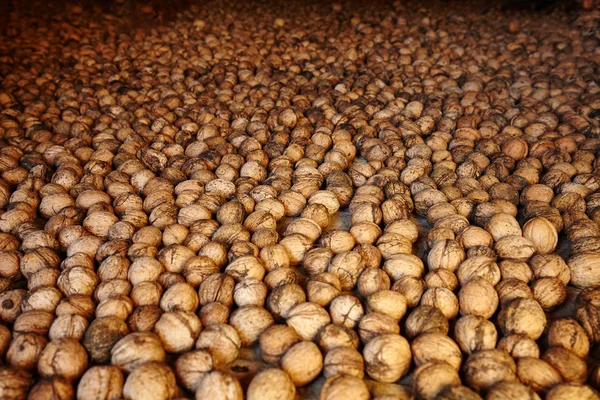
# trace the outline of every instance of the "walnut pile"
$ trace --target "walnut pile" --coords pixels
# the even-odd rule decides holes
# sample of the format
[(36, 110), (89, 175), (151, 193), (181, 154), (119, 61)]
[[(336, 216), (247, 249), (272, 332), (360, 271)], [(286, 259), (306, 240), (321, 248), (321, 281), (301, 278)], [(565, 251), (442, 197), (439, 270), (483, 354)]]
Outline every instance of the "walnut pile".
[(600, 99), (600, 1), (588, 0), (533, 7), (433, 0), (384, 2), (248, 1), (59, 1), (46, 4), (35, 0), (0, 5), (0, 399), (263, 399), (592, 399), (600, 397)]

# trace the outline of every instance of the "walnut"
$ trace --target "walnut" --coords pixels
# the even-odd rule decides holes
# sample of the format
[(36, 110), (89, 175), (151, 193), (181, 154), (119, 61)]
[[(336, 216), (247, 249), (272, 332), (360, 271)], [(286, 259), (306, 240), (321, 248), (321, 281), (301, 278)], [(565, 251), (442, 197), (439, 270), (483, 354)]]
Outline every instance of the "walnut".
[(229, 325), (223, 324), (214, 324), (205, 328), (200, 334), (196, 343), (196, 349), (207, 349), (211, 354), (215, 365), (224, 365), (233, 361), (237, 358), (241, 345), (241, 341), (235, 329)]
[(217, 398), (227, 400), (243, 400), (243, 392), (240, 383), (232, 376), (226, 373), (218, 371), (213, 371), (206, 374), (201, 380), (196, 391), (195, 399), (198, 400), (209, 398)]
[(538, 393), (544, 393), (554, 386), (561, 383), (561, 375), (549, 364), (541, 359), (530, 357), (519, 358), (517, 365), (517, 373), (519, 380)]
[(552, 253), (555, 249), (558, 243), (558, 234), (556, 229), (552, 223), (543, 217), (536, 217), (527, 221), (523, 227), (523, 236), (531, 241), (537, 254), (545, 254)]
[(281, 367), (290, 377), (296, 386), (303, 386), (311, 382), (320, 374), (323, 367), (323, 358), (319, 349), (314, 343), (307, 341), (302, 341), (289, 348), (281, 360)]
[(256, 342), (261, 334), (263, 332), (274, 323), (272, 315), (262, 307), (253, 305), (240, 307), (231, 314), (229, 322), (231, 326), (235, 328), (241, 340), (242, 346), (247, 346)]
[(343, 295), (335, 298), (331, 303), (329, 308), (329, 312), (332, 322), (343, 326), (349, 329), (354, 329), (358, 324), (364, 313), (364, 309), (359, 299), (353, 296), (347, 295)]
[(412, 379), (412, 388), (414, 393), (421, 398), (429, 399), (433, 398), (446, 387), (456, 385), (460, 385), (461, 381), (457, 371), (454, 367), (443, 361), (430, 361), (419, 366), (414, 372)]
[(6, 362), (13, 367), (28, 370), (34, 370), (45, 346), (47, 345), (48, 341), (45, 337), (31, 333), (24, 333), (14, 337), (9, 346), (6, 355)]
[(60, 339), (58, 340), (49, 342), (42, 352), (38, 362), (38, 371), (41, 376), (46, 377), (52, 377), (56, 376), (71, 381), (75, 380), (83, 374), (88, 364), (88, 356), (83, 346), (77, 341), (73, 339)]
[(175, 363), (175, 372), (178, 379), (188, 390), (195, 391), (206, 374), (212, 370), (213, 370), (213, 359), (209, 351), (205, 350), (197, 350), (185, 353), (178, 358)]
[(341, 291), (341, 285), (337, 276), (331, 273), (326, 272), (314, 275), (308, 280), (306, 286), (306, 292), (308, 300), (325, 308), (332, 300), (340, 295)]
[(364, 377), (364, 361), (362, 356), (355, 348), (342, 346), (343, 347), (337, 347), (330, 350), (326, 353), (324, 360), (324, 376), (327, 378), (340, 374), (354, 376), (361, 379)]
[(588, 288), (600, 285), (600, 256), (594, 253), (581, 253), (569, 258), (568, 263), (571, 273), (570, 283), (577, 287), (584, 288)]
[(405, 297), (400, 293), (390, 290), (382, 290), (372, 294), (367, 298), (366, 303), (367, 312), (377, 312), (388, 316), (397, 321), (401, 320), (404, 315), (405, 315), (407, 307)]
[(481, 316), (487, 319), (491, 317), (495, 312), (498, 306), (498, 295), (492, 285), (486, 279), (480, 278), (474, 278), (463, 285), (458, 295), (458, 299), (460, 307), (460, 311), (461, 315), (469, 315), (469, 314)]
[(477, 277), (482, 278), (486, 280), (493, 285), (495, 285), (501, 280), (501, 273), (497, 263), (492, 259), (486, 256), (475, 256), (467, 259), (461, 263), (456, 273), (461, 286), (465, 285), (469, 281)]
[(464, 353), (469, 354), (484, 350), (490, 350), (496, 348), (497, 336), (497, 330), (493, 323), (480, 316), (468, 315), (457, 320), (454, 329), (454, 338), (461, 349)]
[(290, 310), (286, 318), (287, 325), (293, 328), (303, 340), (314, 340), (321, 329), (332, 321), (327, 311), (317, 304), (308, 302), (304, 302), (296, 305), (292, 308)]
[(579, 357), (584, 358), (588, 355), (590, 348), (590, 341), (585, 331), (579, 323), (573, 319), (569, 318), (559, 319), (552, 322), (548, 330), (548, 342), (550, 346), (560, 346), (573, 352)]
[(418, 257), (412, 254), (399, 254), (391, 257), (385, 261), (382, 269), (395, 281), (402, 279), (404, 277), (410, 277), (421, 278), (425, 268), (422, 260)]
[(129, 334), (118, 341), (113, 347), (111, 351), (111, 364), (118, 366), (127, 372), (131, 372), (136, 368), (149, 361), (164, 362), (166, 355), (161, 342), (157, 335), (149, 332), (136, 332)]
[(517, 366), (511, 357), (505, 351), (499, 350), (485, 350), (471, 354), (465, 362), (463, 368), (465, 379), (468, 385), (472, 388), (477, 391), (487, 390), (496, 384), (503, 381), (512, 382), (517, 380), (516, 374), (517, 370)]
[(586, 362), (582, 358), (578, 357), (575, 353), (562, 347), (550, 347), (543, 355), (541, 358), (557, 370), (565, 382), (570, 382), (582, 384), (586, 381), (588, 373)]
[(462, 362), (462, 355), (459, 347), (452, 339), (445, 335), (440, 333), (425, 333), (415, 338), (411, 344), (411, 349), (416, 366), (419, 367), (431, 361), (442, 361), (447, 363), (458, 371)]
[(597, 393), (591, 388), (589, 386), (572, 383), (565, 383), (554, 386), (547, 394), (545, 398), (549, 400), (592, 400), (597, 399)]
[(86, 332), (84, 337), (83, 344), (90, 355), (91, 360), (95, 362), (106, 362), (110, 360), (110, 353), (113, 346), (122, 338), (129, 333), (128, 325), (122, 320), (116, 317), (104, 317), (93, 320)]
[(533, 274), (536, 278), (553, 277), (558, 277), (565, 286), (571, 281), (571, 271), (569, 267), (562, 258), (557, 254), (548, 254), (546, 255), (536, 255), (529, 261), (529, 265)]
[(287, 318), (289, 311), (295, 306), (306, 301), (306, 296), (304, 290), (297, 284), (291, 283), (287, 284), (281, 285), (272, 290), (267, 299), (267, 308), (275, 318), (279, 319), (283, 318)]
[(566, 298), (566, 288), (558, 277), (546, 277), (544, 278), (536, 279), (531, 286), (533, 297), (542, 307), (546, 311), (551, 310), (563, 303)]
[(267, 362), (272, 363), (278, 362), (281, 357), (285, 354), (290, 347), (300, 341), (298, 334), (290, 327), (286, 325), (272, 325), (261, 334), (259, 340), (259, 345), (262, 358)]
[(419, 278), (411, 276), (405, 276), (400, 279), (394, 283), (391, 289), (401, 294), (405, 297), (406, 301), (407, 307), (411, 308), (418, 305), (423, 293), (425, 286), (425, 282)]
[(162, 363), (154, 362), (150, 362), (142, 365), (135, 369), (127, 378), (123, 387), (123, 395), (125, 399), (131, 400), (146, 399), (151, 400), (168, 399), (176, 395), (177, 389), (175, 376), (170, 368)]
[(105, 400), (122, 397), (122, 390), (124, 381), (122, 373), (117, 367), (109, 366), (94, 366), (87, 370), (81, 378), (77, 388), (77, 400), (98, 399)]
[(237, 306), (242, 306), (252, 304), (263, 306), (267, 295), (267, 286), (262, 282), (253, 278), (247, 278), (235, 285), (234, 290), (234, 301)]
[(505, 258), (521, 261), (525, 261), (531, 257), (536, 250), (533, 243), (528, 239), (526, 237), (514, 235), (504, 236), (496, 242), (494, 249), (500, 258)]
[(0, 397), (9, 400), (17, 400), (26, 398), (28, 392), (30, 387), (33, 383), (33, 380), (30, 374), (23, 370), (17, 369), (4, 365), (0, 367)]
[(320, 331), (318, 338), (318, 343), (322, 350), (326, 352), (338, 347), (347, 347), (358, 348), (359, 339), (356, 333), (352, 330), (336, 324), (329, 324)]
[(321, 400), (341, 400), (351, 398), (358, 400), (368, 400), (370, 397), (368, 388), (364, 381), (356, 377), (348, 375), (336, 375), (328, 378), (322, 386), (319, 398)]
[(383, 334), (399, 334), (400, 332), (399, 326), (396, 320), (384, 314), (374, 312), (366, 314), (362, 317), (358, 326), (358, 332), (362, 342), (365, 343), (369, 341), (376, 336)]
[(486, 223), (485, 228), (491, 235), (496, 242), (503, 237), (508, 236), (521, 236), (522, 232), (521, 228), (516, 218), (509, 214), (503, 213), (498, 213), (490, 218), (488, 222)]
[(442, 288), (430, 288), (425, 291), (421, 299), (421, 304), (436, 307), (441, 311), (447, 319), (453, 319), (459, 313), (459, 301), (454, 293), (448, 289)]
[(503, 306), (498, 316), (498, 323), (501, 329), (504, 334), (515, 333), (521, 333), (525, 334), (536, 341), (540, 337), (544, 330), (546, 325), (546, 317), (541, 307), (538, 302), (532, 299), (526, 299), (520, 298), (512, 301)]
[(465, 259), (465, 253), (462, 247), (455, 240), (447, 239), (445, 240), (440, 240), (434, 243), (431, 247), (427, 257), (427, 264), (430, 271), (433, 271), (439, 269), (446, 269), (454, 272)]
[(253, 378), (248, 387), (247, 393), (246, 395), (248, 400), (257, 400), (261, 399), (268, 400), (294, 400), (296, 395), (296, 389), (292, 380), (286, 372), (277, 368), (270, 368), (262, 371)]
[(523, 334), (512, 334), (503, 337), (498, 343), (497, 348), (506, 351), (514, 358), (530, 357), (539, 358), (540, 352), (538, 345), (534, 340)]
[(154, 331), (160, 339), (165, 350), (170, 353), (181, 353), (192, 349), (202, 327), (200, 320), (193, 312), (185, 311), (174, 311), (172, 312), (164, 312), (154, 326)]
[(530, 388), (520, 383), (516, 382), (507, 381), (505, 382), (501, 382), (493, 386), (487, 394), (486, 400), (515, 400), (522, 399), (541, 400), (539, 396)]
[(365, 345), (363, 352), (363, 356), (365, 360), (366, 371), (369, 376), (377, 381), (389, 383), (396, 381), (406, 374), (410, 366), (411, 360), (411, 351), (408, 341), (400, 335), (392, 334), (384, 334), (375, 337)]

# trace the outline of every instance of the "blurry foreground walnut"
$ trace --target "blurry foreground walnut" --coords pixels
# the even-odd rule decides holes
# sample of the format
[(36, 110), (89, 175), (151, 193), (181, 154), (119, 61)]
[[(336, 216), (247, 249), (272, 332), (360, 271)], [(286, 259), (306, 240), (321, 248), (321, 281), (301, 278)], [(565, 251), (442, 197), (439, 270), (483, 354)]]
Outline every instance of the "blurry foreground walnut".
[(180, 356), (175, 363), (175, 373), (180, 383), (190, 391), (195, 391), (198, 386), (205, 375), (214, 368), (213, 358), (207, 350), (197, 350), (195, 351), (187, 352)]
[(276, 368), (270, 368), (262, 371), (253, 378), (248, 388), (246, 396), (248, 400), (294, 400), (296, 396), (296, 389), (291, 379), (287, 373), (280, 369)]
[(11, 400), (18, 400), (26, 398), (26, 396), (33, 381), (30, 374), (22, 370), (13, 368), (6, 366), (0, 366), (0, 398)]
[(94, 366), (87, 370), (80, 380), (77, 389), (77, 400), (107, 400), (115, 398), (121, 398), (124, 380), (122, 373), (117, 367), (111, 366)]
[(177, 388), (175, 376), (170, 368), (162, 363), (154, 362), (149, 362), (135, 369), (127, 378), (123, 387), (123, 395), (126, 400), (166, 400), (174, 396), (177, 392)]
[(347, 375), (335, 375), (326, 380), (321, 389), (319, 400), (343, 400), (351, 398), (358, 400), (368, 400), (370, 397), (368, 388), (364, 381), (355, 377)]
[(599, 394), (587, 385), (583, 385), (571, 383), (564, 383), (555, 386), (547, 393), (545, 398), (548, 400), (594, 400), (598, 399)]
[(537, 400), (541, 400), (539, 396), (530, 388), (518, 382), (511, 382), (505, 381), (497, 384), (491, 388), (487, 395), (486, 400), (518, 400), (522, 399)]
[(419, 398), (428, 399), (436, 398), (434, 397), (447, 386), (460, 385), (461, 381), (458, 372), (455, 368), (443, 361), (431, 361), (422, 365), (415, 370), (412, 380), (412, 387), (414, 392)]
[(62, 399), (72, 399), (76, 395), (72, 383), (62, 378), (56, 377), (51, 379), (44, 379), (39, 381), (31, 390), (28, 396), (28, 400), (42, 400), (49, 399), (47, 400)]

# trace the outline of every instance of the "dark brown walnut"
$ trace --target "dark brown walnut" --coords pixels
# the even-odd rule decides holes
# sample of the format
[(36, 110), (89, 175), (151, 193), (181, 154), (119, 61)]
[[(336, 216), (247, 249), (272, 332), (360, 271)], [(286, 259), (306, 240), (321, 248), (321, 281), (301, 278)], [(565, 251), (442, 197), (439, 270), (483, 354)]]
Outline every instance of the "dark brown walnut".
[(103, 363), (110, 360), (110, 353), (113, 346), (122, 338), (129, 333), (128, 325), (122, 320), (116, 317), (104, 317), (93, 320), (86, 332), (83, 342), (83, 344), (90, 355), (91, 360), (95, 362)]

